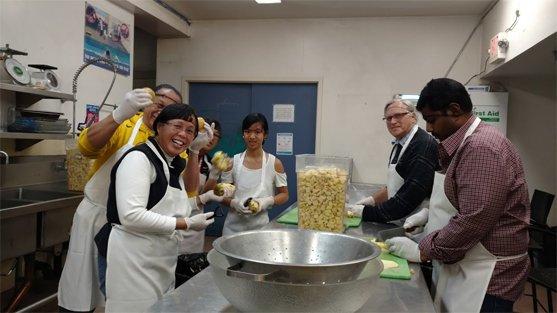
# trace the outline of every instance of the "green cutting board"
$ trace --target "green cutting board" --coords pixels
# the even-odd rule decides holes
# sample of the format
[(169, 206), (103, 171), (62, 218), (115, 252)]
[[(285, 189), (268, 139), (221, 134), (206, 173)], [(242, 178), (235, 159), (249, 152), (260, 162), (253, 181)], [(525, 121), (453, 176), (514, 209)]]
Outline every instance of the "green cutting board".
[(385, 269), (381, 272), (380, 277), (382, 278), (401, 279), (408, 280), (411, 278), (411, 274), (407, 260), (393, 255), (387, 252), (381, 252), (381, 260), (387, 260), (396, 262), (399, 266), (397, 268)]
[[(293, 209), (288, 212), (277, 219), (277, 222), (287, 224), (298, 224), (298, 209), (299, 208), (295, 207)], [(345, 219), (345, 223), (347, 227), (358, 227), (361, 223), (361, 217), (355, 217), (351, 218), (347, 218)]]

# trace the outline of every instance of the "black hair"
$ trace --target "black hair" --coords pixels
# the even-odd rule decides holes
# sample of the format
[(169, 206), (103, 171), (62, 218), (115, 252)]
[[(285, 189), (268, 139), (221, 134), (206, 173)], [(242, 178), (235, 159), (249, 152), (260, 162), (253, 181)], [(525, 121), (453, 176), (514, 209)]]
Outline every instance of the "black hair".
[(242, 131), (249, 129), (253, 124), (257, 123), (261, 123), (262, 126), (265, 133), (266, 134), (268, 134), (268, 123), (266, 118), (263, 114), (259, 113), (249, 113), (244, 119), (242, 123)]
[(421, 91), (417, 105), (417, 110), (421, 112), (426, 107), (427, 107), (434, 111), (445, 111), (451, 103), (457, 103), (463, 112), (468, 113), (472, 111), (472, 103), (469, 95), (465, 87), (459, 82), (455, 80), (447, 78), (439, 78), (437, 79), (432, 79)]
[(218, 120), (209, 118), (207, 118), (206, 117), (205, 122), (209, 124), (209, 125), (214, 124), (214, 129), (218, 131), (221, 135), (222, 137), (222, 128), (220, 122)]
[(169, 89), (176, 93), (179, 97), (180, 102), (184, 100), (182, 100), (182, 96), (181, 94), (176, 88), (169, 84), (158, 84), (154, 89), (155, 93), (160, 90), (163, 89)]
[(171, 104), (164, 107), (159, 114), (155, 120), (153, 124), (153, 129), (156, 135), (158, 135), (157, 129), (158, 123), (165, 123), (171, 120), (176, 119), (181, 119), (187, 121), (191, 121), (192, 118), (195, 122), (196, 127), (195, 136), (197, 136), (198, 131), (197, 116), (193, 108), (186, 104), (181, 103), (177, 104)]
[(95, 13), (95, 9), (90, 5), (89, 4), (86, 8), (86, 15), (91, 15)]
[[(249, 113), (244, 119), (242, 123), (242, 131), (248, 130), (253, 124), (257, 123), (261, 123), (265, 135), (268, 135), (268, 123), (266, 118), (263, 114), (259, 113)], [(262, 144), (266, 143), (265, 142), (265, 139), (263, 139)]]

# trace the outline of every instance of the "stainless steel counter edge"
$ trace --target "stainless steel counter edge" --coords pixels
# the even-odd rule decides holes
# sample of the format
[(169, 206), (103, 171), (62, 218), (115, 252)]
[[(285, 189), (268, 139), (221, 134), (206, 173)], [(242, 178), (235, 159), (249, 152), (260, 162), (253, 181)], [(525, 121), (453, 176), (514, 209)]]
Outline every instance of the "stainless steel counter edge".
[(73, 206), (77, 207), (83, 198), (83, 195), (76, 195), (74, 196), (37, 202), (10, 208), (0, 209), (0, 220), (3, 219), (11, 218), (29, 214), (48, 211), (61, 208)]

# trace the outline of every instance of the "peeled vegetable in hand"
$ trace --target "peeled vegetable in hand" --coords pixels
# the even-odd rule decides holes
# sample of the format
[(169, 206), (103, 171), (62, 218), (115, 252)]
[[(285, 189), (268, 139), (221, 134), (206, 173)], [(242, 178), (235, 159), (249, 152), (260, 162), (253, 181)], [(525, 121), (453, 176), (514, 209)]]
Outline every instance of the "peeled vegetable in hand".
[(322, 167), (303, 170), (298, 172), (298, 197), (299, 219), (299, 227), (303, 229), (309, 229), (325, 231), (342, 232), (344, 228), (345, 202), (346, 192), (347, 172), (334, 167)]
[(217, 151), (211, 160), (211, 164), (217, 167), (220, 171), (224, 171), (228, 169), (230, 159), (227, 154), (221, 151)]
[(150, 96), (152, 101), (154, 102), (156, 98), (156, 94), (155, 93), (151, 88), (145, 87), (146, 88), (142, 88), (148, 93), (149, 93)]
[(201, 117), (196, 118), (198, 119), (198, 126), (199, 132), (205, 132), (205, 130), (204, 125), (205, 127), (205, 120)]
[(384, 242), (380, 241), (376, 241), (375, 237), (374, 239), (369, 240), (380, 248), (382, 252), (389, 252), (389, 246)]
[(256, 213), (260, 211), (260, 204), (252, 198), (248, 198), (244, 203), (244, 207), (248, 207), (252, 213)]
[(232, 197), (232, 194), (233, 196), (235, 190), (235, 186), (231, 184), (227, 183), (219, 183), (215, 186), (214, 190), (214, 194), (218, 196), (223, 196)]

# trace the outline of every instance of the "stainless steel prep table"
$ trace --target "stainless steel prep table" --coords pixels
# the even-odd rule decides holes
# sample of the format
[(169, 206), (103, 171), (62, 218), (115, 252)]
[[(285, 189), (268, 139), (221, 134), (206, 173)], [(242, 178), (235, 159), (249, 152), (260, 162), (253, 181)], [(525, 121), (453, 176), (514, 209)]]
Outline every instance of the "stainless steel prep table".
[[(357, 312), (434, 312), (433, 304), (419, 265), (410, 263), (410, 268), (414, 270), (411, 280), (396, 280), (379, 278), (373, 289), (368, 291), (373, 294), (364, 306)], [(210, 267), (201, 272), (172, 292), (166, 295), (150, 308), (150, 312), (238, 312), (222, 295), (215, 284), (210, 273)], [(384, 224), (374, 223), (363, 223), (357, 228), (349, 228), (345, 233), (356, 236), (375, 236), (377, 231), (393, 227)], [(297, 225), (287, 225), (278, 223), (274, 220), (264, 228), (297, 228)], [(293, 203), (283, 214), (294, 207)]]

